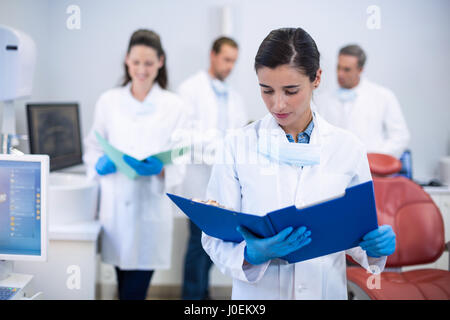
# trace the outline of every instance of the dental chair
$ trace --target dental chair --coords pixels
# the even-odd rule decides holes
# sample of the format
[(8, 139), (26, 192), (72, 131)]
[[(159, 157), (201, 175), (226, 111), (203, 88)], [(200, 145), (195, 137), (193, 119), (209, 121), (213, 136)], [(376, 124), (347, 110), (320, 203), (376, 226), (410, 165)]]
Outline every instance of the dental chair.
[(444, 251), (450, 249), (450, 242), (445, 243), (444, 234), (444, 224), (440, 211), (431, 198), (421, 187), (405, 177), (396, 175), (402, 166), (400, 161), (388, 155), (380, 154), (368, 154), (369, 164), (373, 179), (378, 221), (379, 225), (390, 224), (396, 234), (396, 251), (387, 258), (385, 271), (378, 275), (373, 275), (360, 266), (347, 266), (347, 279), (349, 299), (404, 300), (450, 300), (450, 271), (435, 269), (422, 269), (402, 272), (401, 267), (433, 263), (438, 259)]

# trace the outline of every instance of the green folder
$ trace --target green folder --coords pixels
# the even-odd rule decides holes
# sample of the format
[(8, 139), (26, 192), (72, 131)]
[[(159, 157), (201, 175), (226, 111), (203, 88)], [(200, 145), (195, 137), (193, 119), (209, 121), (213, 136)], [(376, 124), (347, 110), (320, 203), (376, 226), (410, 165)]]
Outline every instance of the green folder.
[[(96, 131), (95, 133), (98, 141), (105, 153), (114, 163), (119, 171), (126, 175), (129, 179), (134, 179), (139, 176), (134, 169), (127, 164), (123, 159), (124, 153), (114, 147)], [(174, 159), (182, 156), (186, 154), (190, 149), (190, 147), (187, 146), (183, 147), (177, 148), (152, 155), (154, 157), (158, 159), (165, 165), (172, 164)]]

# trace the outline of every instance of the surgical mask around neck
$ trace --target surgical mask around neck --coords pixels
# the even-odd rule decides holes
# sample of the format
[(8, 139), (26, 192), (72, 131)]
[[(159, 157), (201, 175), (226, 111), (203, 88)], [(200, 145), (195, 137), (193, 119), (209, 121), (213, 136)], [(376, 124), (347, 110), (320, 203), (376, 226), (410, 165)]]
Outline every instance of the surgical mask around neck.
[(342, 102), (351, 102), (355, 100), (357, 95), (355, 90), (354, 89), (340, 88), (339, 88), (337, 93), (338, 95), (339, 100)]
[(226, 83), (217, 79), (211, 79), (211, 83), (214, 90), (217, 94), (224, 95), (228, 93), (228, 87)]
[(321, 146), (316, 144), (282, 142), (279, 140), (274, 140), (272, 139), (264, 142), (272, 141), (269, 143), (258, 143), (258, 152), (273, 161), (290, 165), (299, 166), (299, 167), (316, 165), (320, 163), (320, 156)]

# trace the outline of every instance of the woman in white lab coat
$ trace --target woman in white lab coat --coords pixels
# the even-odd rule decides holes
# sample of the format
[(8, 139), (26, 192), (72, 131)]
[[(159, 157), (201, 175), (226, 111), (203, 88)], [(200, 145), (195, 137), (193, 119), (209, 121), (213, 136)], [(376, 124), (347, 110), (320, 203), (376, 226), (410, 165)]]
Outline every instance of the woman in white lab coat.
[[(138, 30), (131, 37), (125, 61), (125, 79), (123, 86), (109, 90), (101, 95), (96, 105), (94, 124), (85, 141), (85, 151), (84, 160), (91, 176), (98, 178), (101, 186), (100, 219), (103, 227), (101, 241), (101, 253), (103, 261), (116, 267), (120, 299), (145, 299), (152, 274), (154, 269), (166, 269), (170, 267), (172, 232), (172, 218), (171, 211), (165, 191), (172, 186), (180, 184), (183, 176), (182, 167), (173, 165), (164, 167), (158, 159), (149, 156), (172, 148), (178, 142), (170, 135), (185, 124), (184, 108), (180, 98), (166, 90), (167, 78), (165, 55), (158, 34), (148, 30)], [(123, 158), (139, 175), (134, 181), (118, 171), (113, 162), (105, 155), (96, 138), (95, 131), (105, 138), (112, 145), (131, 157)], [(149, 157), (142, 161), (136, 160)]]
[[(329, 124), (311, 110), (312, 91), (319, 86), (321, 75), (318, 51), (315, 42), (302, 28), (287, 28), (272, 31), (261, 44), (255, 59), (255, 67), (263, 99), (269, 112), (266, 116), (226, 138), (222, 152), (217, 158), (208, 187), (207, 198), (238, 211), (262, 214), (294, 204), (299, 207), (311, 204), (343, 193), (347, 187), (365, 182), (371, 179), (366, 153), (362, 143), (352, 134)], [(238, 228), (245, 240), (238, 244), (224, 241), (202, 234), (202, 243), (205, 250), (219, 269), (233, 278), (232, 299), (347, 299), (346, 280), (346, 253), (369, 271), (383, 271), (387, 255), (392, 254), (395, 249), (395, 235), (390, 226), (382, 226), (367, 234), (356, 248), (293, 264), (279, 258), (307, 245), (314, 240), (314, 234), (302, 227), (296, 229), (288, 228), (271, 238), (260, 239), (243, 227)]]

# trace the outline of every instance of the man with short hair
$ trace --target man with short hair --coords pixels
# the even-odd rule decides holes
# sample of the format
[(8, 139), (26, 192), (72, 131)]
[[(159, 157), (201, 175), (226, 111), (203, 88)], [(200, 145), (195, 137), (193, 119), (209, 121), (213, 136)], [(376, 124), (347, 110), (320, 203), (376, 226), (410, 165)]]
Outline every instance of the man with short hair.
[[(227, 130), (241, 127), (247, 124), (247, 116), (241, 97), (225, 81), (232, 71), (238, 57), (238, 45), (234, 40), (228, 37), (220, 37), (213, 42), (210, 54), (210, 62), (208, 71), (201, 70), (183, 82), (179, 87), (178, 92), (190, 110), (194, 140), (200, 137), (202, 141), (199, 148), (198, 140), (194, 141), (193, 163), (188, 165), (182, 192), (185, 197), (205, 199), (207, 186), (212, 168), (205, 158), (211, 158), (210, 152), (215, 149), (214, 144), (225, 135)], [(209, 299), (209, 271), (212, 263), (209, 257), (204, 251), (201, 244), (201, 230), (190, 220), (190, 236), (185, 259), (184, 278), (182, 298), (191, 300), (196, 299)]]
[(327, 98), (318, 100), (317, 109), (319, 114), (332, 124), (353, 132), (366, 146), (368, 152), (389, 154), (399, 159), (407, 148), (410, 136), (407, 126), (398, 101), (392, 91), (368, 80), (362, 76), (367, 56), (359, 45), (349, 45), (342, 48), (339, 52), (337, 70), (337, 79), (340, 88), (333, 94)]

